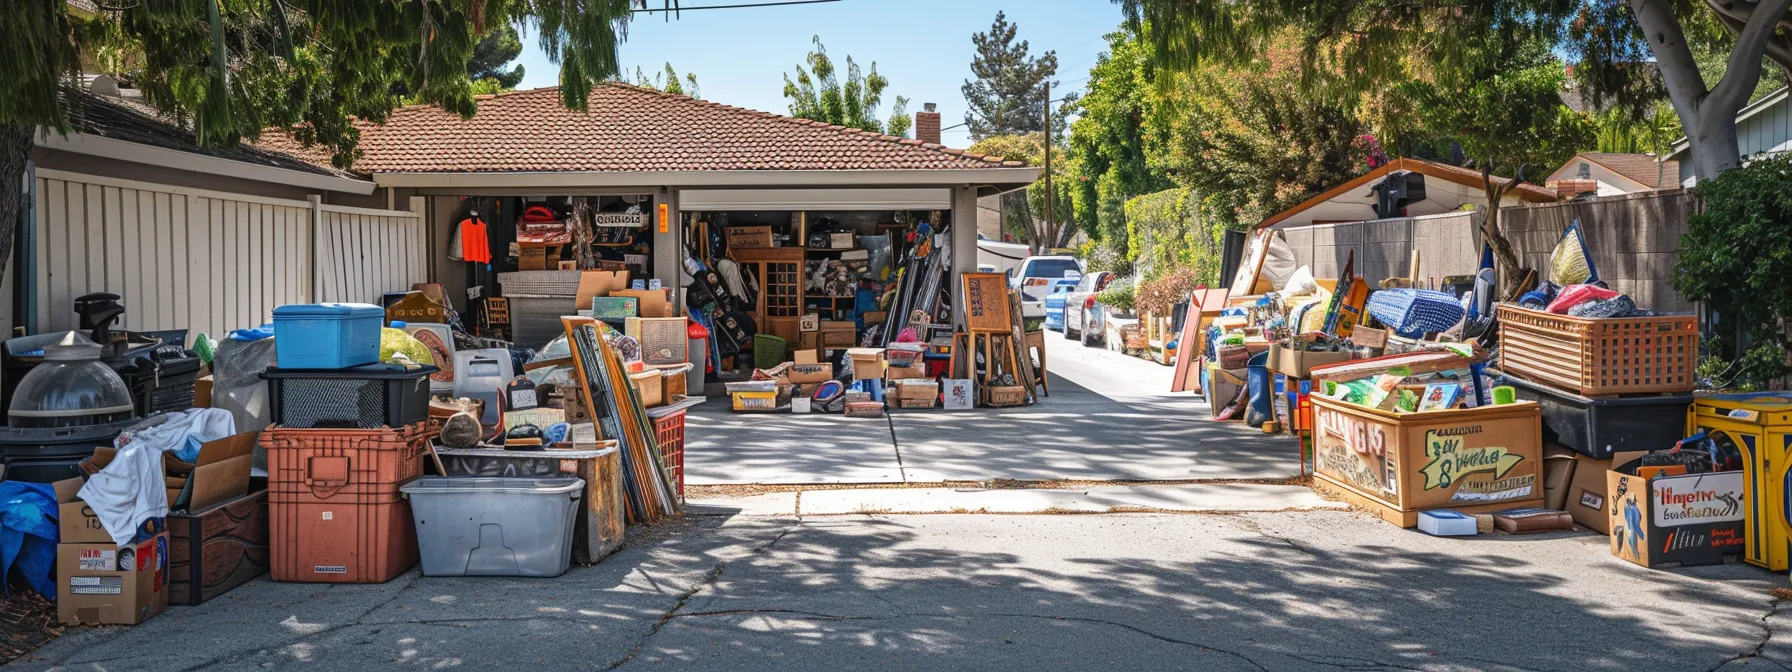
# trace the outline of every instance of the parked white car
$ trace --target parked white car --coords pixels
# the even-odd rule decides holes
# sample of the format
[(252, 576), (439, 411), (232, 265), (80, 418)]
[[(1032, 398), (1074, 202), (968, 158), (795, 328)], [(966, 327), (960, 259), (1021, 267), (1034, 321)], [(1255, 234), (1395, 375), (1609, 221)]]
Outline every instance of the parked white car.
[(1064, 326), (1063, 333), (1066, 339), (1080, 338), (1085, 345), (1101, 341), (1103, 327), (1100, 310), (1096, 300), (1096, 294), (1106, 288), (1115, 277), (1112, 272), (1098, 271), (1085, 274), (1074, 289), (1065, 297)]
[(1035, 256), (1026, 258), (1010, 277), (1010, 287), (1020, 290), (1023, 317), (1029, 319), (1043, 319), (1045, 314), (1044, 299), (1053, 281), (1069, 277), (1080, 277), (1083, 273), (1082, 263), (1073, 256), (1062, 255), (1058, 256)]

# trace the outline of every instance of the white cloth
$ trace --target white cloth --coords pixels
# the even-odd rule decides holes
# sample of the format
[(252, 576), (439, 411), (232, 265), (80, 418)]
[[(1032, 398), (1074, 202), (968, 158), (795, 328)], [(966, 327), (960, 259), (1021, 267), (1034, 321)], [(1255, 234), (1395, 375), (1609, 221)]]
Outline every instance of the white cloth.
[(228, 437), (235, 433), (234, 418), (228, 410), (209, 408), (173, 413), (157, 418), (160, 422), (151, 426), (137, 425), (115, 440), (116, 457), (85, 483), (77, 494), (89, 506), (116, 544), (122, 546), (130, 543), (137, 529), (147, 520), (166, 516), (169, 512), (164, 475), (163, 452), (182, 449), (190, 438), (202, 443)]

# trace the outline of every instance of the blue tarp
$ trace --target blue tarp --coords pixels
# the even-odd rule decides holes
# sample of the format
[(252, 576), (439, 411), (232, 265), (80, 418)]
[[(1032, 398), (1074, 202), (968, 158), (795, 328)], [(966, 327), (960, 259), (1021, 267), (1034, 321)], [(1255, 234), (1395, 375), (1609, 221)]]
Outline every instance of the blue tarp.
[[(0, 577), (10, 576), (15, 566), (32, 588), (47, 599), (54, 601), (57, 593), (52, 577), (59, 534), (55, 496), (51, 485), (13, 481), (0, 481)], [(0, 579), (0, 593), (10, 597), (4, 581)]]

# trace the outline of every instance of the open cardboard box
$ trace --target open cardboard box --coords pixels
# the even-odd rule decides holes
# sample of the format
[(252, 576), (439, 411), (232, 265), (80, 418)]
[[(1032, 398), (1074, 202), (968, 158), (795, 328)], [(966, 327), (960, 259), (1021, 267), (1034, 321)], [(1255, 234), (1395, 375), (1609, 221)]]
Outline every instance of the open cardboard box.
[(1579, 454), (1575, 456), (1575, 465), (1565, 501), (1566, 508), (1575, 522), (1603, 534), (1611, 534), (1608, 510), (1607, 473), (1613, 466), (1627, 463), (1643, 455), (1646, 451), (1615, 452), (1612, 459), (1600, 460)]
[(168, 604), (168, 591), (166, 586), (168, 533), (163, 531), (148, 538), (121, 548), (111, 543), (62, 543), (57, 546), (57, 603), (59, 620), (67, 624), (103, 624), (136, 625), (163, 611)]
[(170, 511), (197, 511), (248, 493), (251, 467), (251, 454), (257, 442), (258, 432), (250, 431), (202, 444), (198, 455), (192, 464), (174, 460), (164, 464), (169, 474), (170, 490), (173, 491), (175, 479), (180, 479), (179, 497), (170, 497)]
[(815, 350), (798, 350), (793, 353), (793, 362), (788, 373), (790, 382), (798, 384), (805, 384), (825, 382), (834, 378), (833, 367), (831, 363), (819, 362), (819, 353)]
[(579, 284), (576, 290), (575, 308), (579, 310), (592, 309), (592, 297), (608, 296), (617, 291), (626, 290), (629, 285), (629, 271), (615, 271), (589, 270), (581, 272)]
[(670, 297), (670, 290), (664, 289), (654, 290), (650, 289), (640, 290), (625, 289), (610, 292), (608, 296), (623, 298), (638, 298), (638, 312), (640, 317), (649, 318), (659, 318), (676, 317), (676, 312)]

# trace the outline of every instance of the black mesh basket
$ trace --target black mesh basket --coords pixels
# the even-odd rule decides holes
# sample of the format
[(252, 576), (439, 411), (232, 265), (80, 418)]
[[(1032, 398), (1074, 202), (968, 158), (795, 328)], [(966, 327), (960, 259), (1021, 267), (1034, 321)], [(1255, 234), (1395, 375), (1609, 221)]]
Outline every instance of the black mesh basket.
[(268, 381), (271, 418), (276, 425), (298, 429), (374, 429), (384, 427), (401, 427), (427, 420), (430, 395), (429, 375), (439, 370), (432, 365), (409, 370), (396, 365), (372, 364), (336, 370), (268, 368), (262, 377)]

